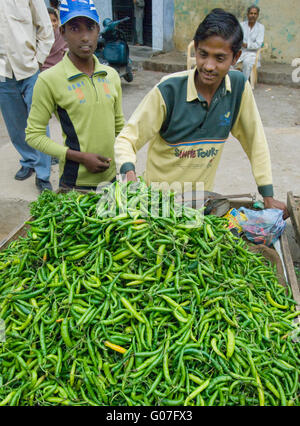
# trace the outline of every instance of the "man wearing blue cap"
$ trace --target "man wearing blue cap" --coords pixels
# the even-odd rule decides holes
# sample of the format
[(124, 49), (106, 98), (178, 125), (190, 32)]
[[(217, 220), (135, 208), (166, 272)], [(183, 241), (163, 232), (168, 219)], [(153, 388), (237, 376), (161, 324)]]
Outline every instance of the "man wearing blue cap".
[[(70, 189), (95, 189), (100, 182), (114, 181), (116, 174), (116, 170), (114, 158), (114, 146), (115, 138), (123, 128), (124, 122), (122, 107), (122, 96), (120, 79), (118, 74), (113, 68), (100, 64), (94, 54), (97, 44), (99, 32), (99, 18), (93, 0), (62, 0), (60, 6), (61, 32), (68, 45), (69, 50), (60, 63), (45, 71), (39, 76), (34, 90), (32, 106), (26, 131), (26, 139), (29, 145), (45, 153), (59, 158), (60, 178), (59, 184), (61, 188)], [(46, 136), (46, 127), (53, 112), (61, 123), (64, 141), (63, 145), (55, 142)]]

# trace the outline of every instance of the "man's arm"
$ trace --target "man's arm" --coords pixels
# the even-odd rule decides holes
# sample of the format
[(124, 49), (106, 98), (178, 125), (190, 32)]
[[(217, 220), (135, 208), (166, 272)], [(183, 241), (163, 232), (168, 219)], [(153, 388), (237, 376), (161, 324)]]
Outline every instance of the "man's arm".
[(42, 78), (43, 72), (38, 78), (35, 84), (33, 92), (32, 103), (27, 123), (26, 134), (26, 142), (31, 146), (39, 151), (40, 151), (63, 160), (65, 157), (68, 148), (50, 139), (47, 135), (46, 129), (52, 115), (56, 109), (56, 103), (52, 92), (47, 83)]
[(231, 131), (234, 137), (238, 139), (250, 161), (253, 173), (258, 189), (264, 200), (265, 208), (277, 208), (284, 211), (284, 218), (288, 218), (288, 213), (286, 205), (279, 201), (274, 199), (274, 194), (272, 180), (271, 163), (269, 150), (263, 127), (251, 87), (248, 80), (245, 85), (245, 89), (242, 96), (240, 110), (235, 123)]
[(32, 21), (36, 29), (36, 57), (40, 67), (45, 61), (50, 52), (52, 46), (54, 42), (54, 34), (50, 18), (44, 1), (36, 0), (30, 0), (30, 7), (32, 15)]
[(257, 35), (255, 39), (255, 40), (249, 42), (247, 49), (254, 50), (256, 50), (262, 47), (264, 40), (264, 27), (261, 23), (258, 27)]
[(111, 159), (99, 155), (94, 153), (87, 153), (73, 150), (54, 141), (47, 136), (46, 132), (46, 128), (52, 115), (56, 109), (56, 104), (50, 89), (40, 76), (37, 80), (33, 92), (32, 104), (27, 124), (26, 133), (26, 140), (29, 145), (41, 152), (58, 158), (61, 160), (68, 159), (83, 164), (90, 173), (97, 173), (102, 172), (109, 168)]
[(115, 157), (117, 172), (123, 175), (126, 175), (126, 180), (136, 180), (135, 169), (137, 151), (155, 136), (160, 130), (166, 114), (166, 109), (164, 101), (158, 88), (154, 87), (145, 97), (136, 109), (127, 123), (117, 138), (115, 144)]
[(89, 153), (78, 151), (73, 150), (69, 148), (66, 153), (66, 157), (67, 159), (78, 163), (83, 164), (90, 173), (98, 173), (106, 171), (110, 165), (111, 159), (93, 153)]
[(123, 128), (124, 126), (125, 121), (123, 112), (122, 103), (122, 94), (121, 81), (119, 75), (116, 76), (118, 80), (116, 90), (117, 88), (117, 99), (116, 99), (114, 111), (115, 111), (115, 136), (117, 137)]

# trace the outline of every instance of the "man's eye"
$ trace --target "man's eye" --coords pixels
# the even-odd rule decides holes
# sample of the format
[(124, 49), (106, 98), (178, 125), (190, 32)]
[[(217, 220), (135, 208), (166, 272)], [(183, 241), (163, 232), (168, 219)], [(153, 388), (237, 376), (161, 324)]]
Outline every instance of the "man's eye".
[(224, 57), (222, 55), (221, 57), (217, 57), (217, 61), (219, 62), (223, 62), (224, 61)]

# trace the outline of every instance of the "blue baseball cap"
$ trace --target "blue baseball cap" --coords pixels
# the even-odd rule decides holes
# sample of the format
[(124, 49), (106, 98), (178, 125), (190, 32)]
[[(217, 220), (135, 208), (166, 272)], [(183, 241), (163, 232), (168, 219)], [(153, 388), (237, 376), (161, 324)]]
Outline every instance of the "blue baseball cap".
[(93, 20), (98, 24), (100, 24), (100, 20), (95, 6), (93, 0), (62, 0), (60, 4), (60, 17), (61, 25), (63, 25), (73, 18), (82, 16)]

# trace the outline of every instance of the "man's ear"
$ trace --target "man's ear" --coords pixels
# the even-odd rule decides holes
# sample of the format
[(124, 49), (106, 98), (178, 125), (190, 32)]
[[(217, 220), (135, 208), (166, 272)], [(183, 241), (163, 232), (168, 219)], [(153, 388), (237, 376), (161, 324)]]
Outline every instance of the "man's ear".
[(65, 41), (66, 41), (65, 36), (65, 26), (63, 25), (59, 27), (60, 32)]
[(236, 64), (242, 53), (242, 50), (239, 50), (237, 54), (233, 57), (232, 63), (232, 67), (233, 66)]

